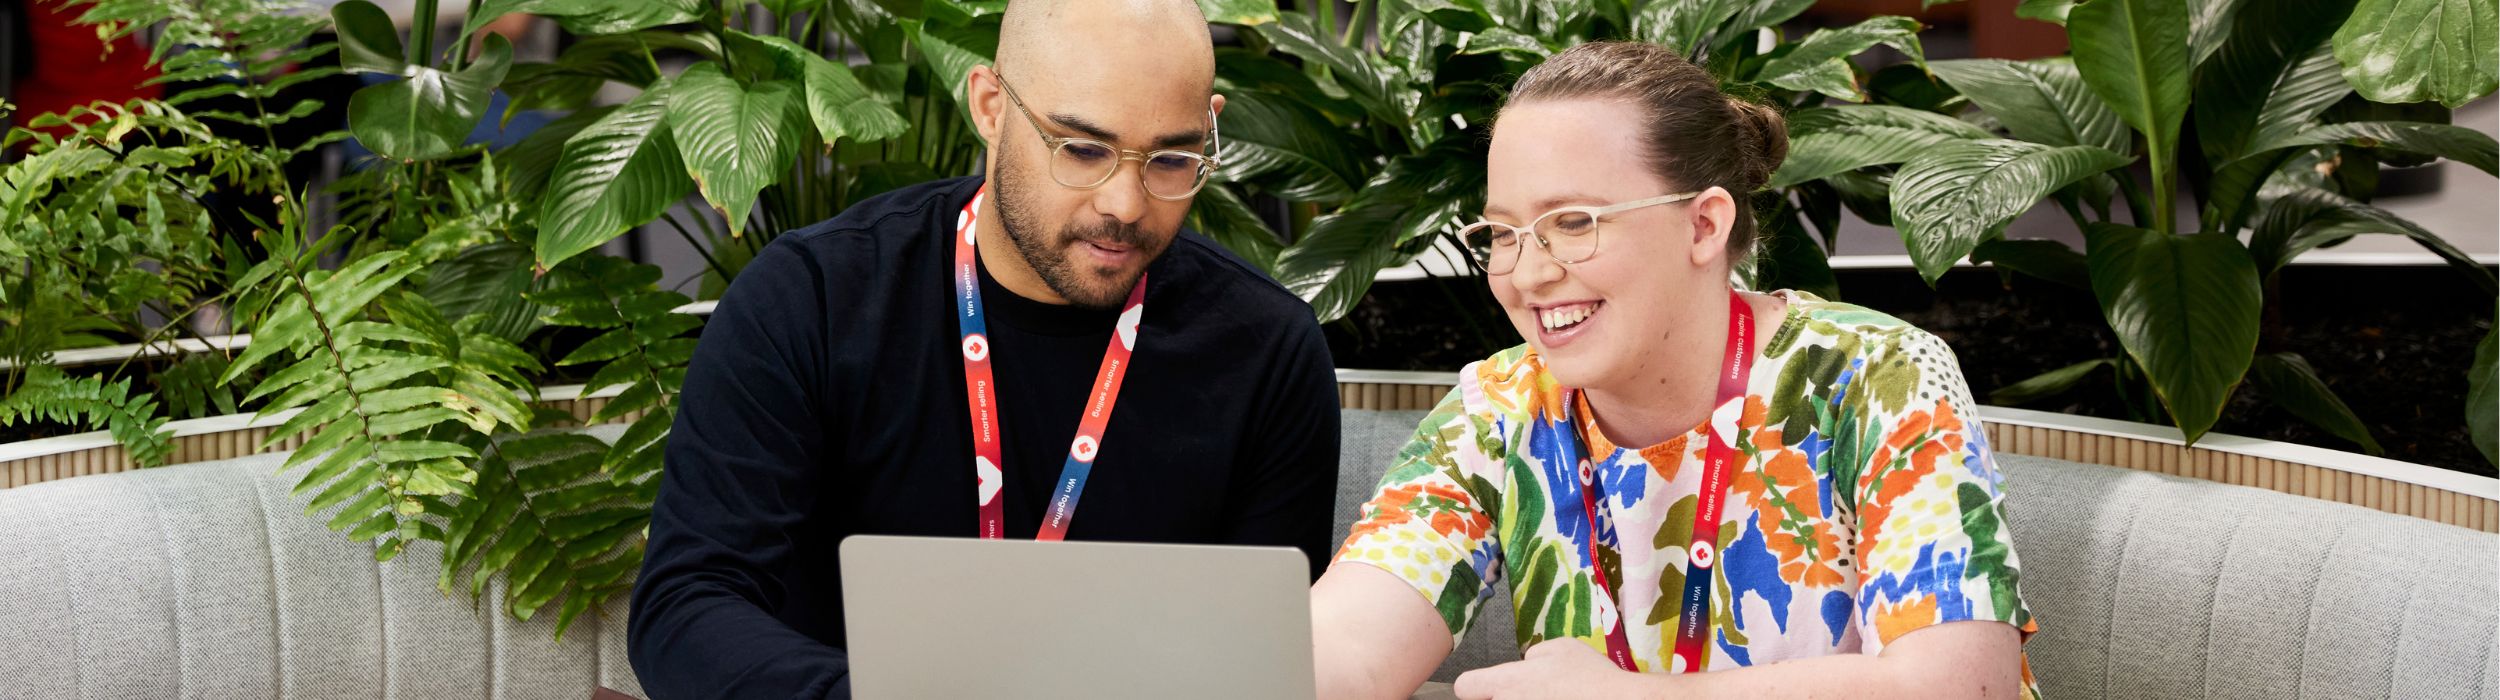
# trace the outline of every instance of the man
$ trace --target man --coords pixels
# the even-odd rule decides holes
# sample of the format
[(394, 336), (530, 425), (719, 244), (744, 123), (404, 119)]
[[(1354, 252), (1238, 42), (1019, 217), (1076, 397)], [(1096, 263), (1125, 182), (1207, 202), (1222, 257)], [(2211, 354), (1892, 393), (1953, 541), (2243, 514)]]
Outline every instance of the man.
[(833, 220), (781, 236), (744, 269), (707, 325), (685, 384), (630, 621), (631, 663), (653, 698), (848, 696), (838, 543), (851, 534), (877, 534), (1287, 545), (1305, 550), (1316, 575), (1328, 557), (1339, 421), (1331, 361), (1307, 304), (1180, 223), (1220, 148), (1211, 48), (1204, 20), (1189, 0), (1022, 0), (1007, 10), (996, 65), (972, 69), (964, 98), (991, 153), (986, 177), (925, 183), (862, 202)]

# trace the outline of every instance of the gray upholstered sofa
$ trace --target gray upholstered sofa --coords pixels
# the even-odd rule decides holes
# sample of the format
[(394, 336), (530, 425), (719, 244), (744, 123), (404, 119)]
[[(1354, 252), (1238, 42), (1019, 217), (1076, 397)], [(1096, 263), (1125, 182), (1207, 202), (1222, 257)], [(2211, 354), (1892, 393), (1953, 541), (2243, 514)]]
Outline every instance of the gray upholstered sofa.
[[(580, 621), (562, 644), (551, 642), (546, 619), (522, 623), (435, 591), (436, 569), (425, 551), (382, 565), (301, 514), (269, 456), (69, 480), (0, 491), (0, 698), (271, 697), (584, 698), (594, 684), (638, 693), (623, 655), (621, 605), (605, 619)], [(2053, 697), (2500, 698), (2500, 536), (2273, 492), (2089, 465), (2005, 455), (2025, 595), (2044, 628), (2026, 649), (2044, 692)], [(1338, 502), (1341, 531), (1420, 413), (1348, 410)], [(1472, 636), (1439, 675), (1508, 659), (1508, 633)], [(1501, 604), (1484, 624), (1507, 627)]]

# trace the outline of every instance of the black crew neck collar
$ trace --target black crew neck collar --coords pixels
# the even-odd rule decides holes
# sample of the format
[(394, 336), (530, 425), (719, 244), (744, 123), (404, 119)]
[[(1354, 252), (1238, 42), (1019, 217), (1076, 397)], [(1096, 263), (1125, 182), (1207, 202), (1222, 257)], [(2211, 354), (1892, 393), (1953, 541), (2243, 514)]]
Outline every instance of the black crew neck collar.
[(1105, 333), (1112, 329), (1118, 318), (1118, 311), (1089, 309), (1070, 304), (1051, 304), (1024, 297), (1004, 287), (992, 276), (981, 256), (976, 254), (975, 258), (984, 309), (989, 316), (1022, 331), (1058, 336), (1074, 336)]

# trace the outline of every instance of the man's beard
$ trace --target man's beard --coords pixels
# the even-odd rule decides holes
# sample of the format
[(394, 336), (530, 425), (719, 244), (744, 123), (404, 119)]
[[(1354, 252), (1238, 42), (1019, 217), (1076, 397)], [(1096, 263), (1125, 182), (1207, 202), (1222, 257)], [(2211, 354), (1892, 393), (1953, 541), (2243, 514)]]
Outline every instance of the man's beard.
[(1149, 263), (1161, 255), (1170, 238), (1149, 235), (1138, 226), (1105, 219), (1092, 226), (1065, 225), (1054, 235), (1033, 224), (1028, 215), (1025, 184), (1048, 175), (1027, 171), (1013, 158), (1001, 158), (996, 207), (1003, 228), (1020, 256), (1053, 293), (1080, 308), (1117, 310), (1146, 268), (1142, 265), (1132, 271), (1100, 266), (1082, 267), (1069, 259), (1069, 247), (1090, 241), (1127, 247), (1141, 254), (1140, 259)]

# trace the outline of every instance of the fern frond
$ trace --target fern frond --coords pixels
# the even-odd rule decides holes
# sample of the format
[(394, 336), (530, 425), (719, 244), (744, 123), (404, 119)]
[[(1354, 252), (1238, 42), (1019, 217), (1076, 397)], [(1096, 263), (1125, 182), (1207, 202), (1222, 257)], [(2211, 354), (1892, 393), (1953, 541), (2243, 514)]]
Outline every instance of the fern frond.
[(121, 443), (135, 462), (144, 466), (161, 465), (172, 454), (171, 433), (162, 428), (168, 420), (159, 413), (152, 394), (130, 395), (128, 378), (108, 383), (96, 376), (71, 377), (52, 365), (37, 365), (27, 368), (24, 382), (13, 392), (0, 400), (0, 427), (35, 420), (105, 429)]
[(560, 366), (604, 362), (585, 388), (586, 392), (621, 385), (626, 388), (590, 419), (594, 424), (632, 416), (634, 421), (608, 451), (601, 465), (616, 483), (633, 485), (645, 499), (655, 496), (663, 446), (675, 417), (674, 398), (682, 386), (696, 340), (682, 336), (702, 325), (700, 318), (672, 311), (690, 301), (684, 294), (658, 289), (659, 268), (601, 256), (585, 256), (554, 271), (549, 288), (532, 297), (557, 311), (548, 318), (551, 324), (603, 330), (555, 364)]
[(607, 479), (599, 467), (610, 446), (587, 434), (555, 432), (525, 435), (482, 446), (473, 496), (428, 501), (427, 511), (442, 517), (445, 536), (439, 588), (448, 594), (465, 578), (471, 597), (482, 596), (487, 579), (500, 573), (509, 579), (503, 606), (516, 618), (528, 620), (560, 596), (567, 598), (559, 610), (556, 633), (559, 639), (577, 616), (626, 590), (641, 561), (643, 529), (649, 520), (648, 500), (637, 499), (632, 488)]

